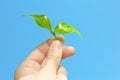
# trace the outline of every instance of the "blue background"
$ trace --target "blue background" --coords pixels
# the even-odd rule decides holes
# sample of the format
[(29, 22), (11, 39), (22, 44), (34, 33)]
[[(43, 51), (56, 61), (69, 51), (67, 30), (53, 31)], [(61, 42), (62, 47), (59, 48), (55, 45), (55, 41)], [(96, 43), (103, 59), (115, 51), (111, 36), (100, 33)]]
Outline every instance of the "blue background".
[(59, 21), (64, 21), (71, 24), (80, 30), (83, 35), (82, 39), (79, 38), (76, 34), (72, 33), (68, 35), (65, 35), (65, 45), (70, 45), (75, 47), (76, 49), (76, 54), (73, 56), (64, 60), (61, 64), (66, 67), (68, 71), (69, 76), (69, 80), (120, 80), (120, 0), (1, 0), (0, 3), (0, 80), (13, 80), (14, 72), (19, 65), (27, 56), (33, 48), (44, 41), (52, 36), (47, 30), (44, 30), (40, 28), (35, 24), (33, 20), (27, 17), (21, 17), (22, 14), (46, 14), (50, 19), (54, 27)]

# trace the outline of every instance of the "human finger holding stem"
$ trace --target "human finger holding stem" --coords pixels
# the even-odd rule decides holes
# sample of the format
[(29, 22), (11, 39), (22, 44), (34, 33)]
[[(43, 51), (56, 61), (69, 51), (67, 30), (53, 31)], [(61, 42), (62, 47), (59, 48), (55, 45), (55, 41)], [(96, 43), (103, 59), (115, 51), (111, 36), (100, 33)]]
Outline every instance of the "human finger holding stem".
[(60, 67), (60, 63), (62, 59), (72, 55), (74, 54), (75, 50), (73, 47), (68, 46), (64, 46), (62, 45), (64, 41), (64, 38), (60, 36), (55, 37), (57, 38), (50, 38), (50, 39), (46, 41), (42, 44), (35, 48), (31, 53), (22, 63), (18, 68), (15, 73), (15, 80), (68, 80), (67, 76), (67, 72), (65, 68), (61, 66)]

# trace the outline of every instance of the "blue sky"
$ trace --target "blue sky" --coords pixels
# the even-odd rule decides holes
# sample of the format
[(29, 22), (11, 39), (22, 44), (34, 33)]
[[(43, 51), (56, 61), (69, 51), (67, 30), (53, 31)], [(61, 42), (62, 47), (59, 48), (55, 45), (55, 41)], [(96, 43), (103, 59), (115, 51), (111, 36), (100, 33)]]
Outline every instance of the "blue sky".
[(76, 49), (76, 54), (73, 56), (64, 60), (61, 64), (66, 67), (68, 71), (69, 76), (69, 80), (120, 80), (120, 0), (66, 0), (14, 0), (1, 0), (0, 3), (0, 57), (0, 80), (13, 80), (14, 71), (32, 50), (36, 46), (52, 36), (47, 30), (42, 29), (37, 26), (32, 19), (31, 19), (27, 17), (21, 17), (21, 15), (26, 14), (46, 14), (50, 19), (53, 26), (54, 27), (58, 22), (63, 21), (71, 24), (81, 31), (82, 35), (83, 33), (83, 38), (81, 39), (74, 33), (72, 33), (68, 35), (64, 35), (65, 37), (65, 41), (64, 45), (70, 45), (75, 47)]

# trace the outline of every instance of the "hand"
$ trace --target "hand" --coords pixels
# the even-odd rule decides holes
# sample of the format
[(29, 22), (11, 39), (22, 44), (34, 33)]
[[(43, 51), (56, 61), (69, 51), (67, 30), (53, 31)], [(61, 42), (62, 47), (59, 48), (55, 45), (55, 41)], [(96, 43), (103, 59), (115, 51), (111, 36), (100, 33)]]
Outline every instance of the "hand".
[(16, 71), (15, 74), (15, 80), (67, 80), (67, 73), (64, 67), (60, 66), (61, 59), (65, 58), (74, 54), (75, 51), (73, 47), (67, 46), (62, 46), (63, 41), (64, 43), (64, 38), (59, 36), (58, 35), (57, 40), (54, 38), (52, 38), (48, 40), (34, 49), (31, 53), (19, 67)]

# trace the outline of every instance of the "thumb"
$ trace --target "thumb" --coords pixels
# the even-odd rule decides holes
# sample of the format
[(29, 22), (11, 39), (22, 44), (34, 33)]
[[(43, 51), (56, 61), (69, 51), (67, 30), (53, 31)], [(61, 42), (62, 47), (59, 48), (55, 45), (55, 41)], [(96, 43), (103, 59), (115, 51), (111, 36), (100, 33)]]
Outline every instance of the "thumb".
[(49, 51), (48, 49), (48, 53), (41, 66), (42, 69), (45, 69), (42, 71), (46, 70), (47, 72), (48, 74), (48, 72), (51, 73), (56, 73), (59, 66), (60, 62), (62, 58), (62, 42), (61, 42), (58, 40), (54, 40), (50, 46)]

